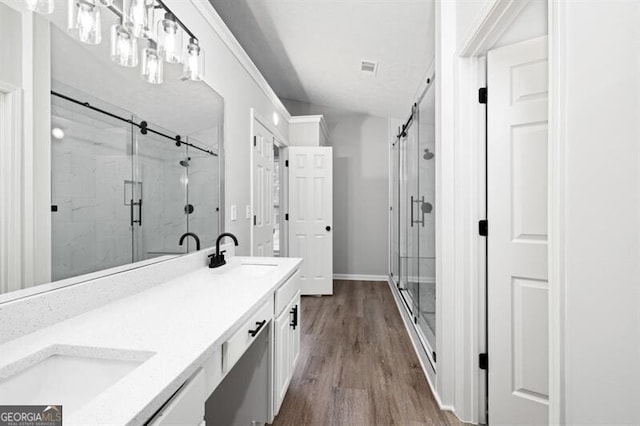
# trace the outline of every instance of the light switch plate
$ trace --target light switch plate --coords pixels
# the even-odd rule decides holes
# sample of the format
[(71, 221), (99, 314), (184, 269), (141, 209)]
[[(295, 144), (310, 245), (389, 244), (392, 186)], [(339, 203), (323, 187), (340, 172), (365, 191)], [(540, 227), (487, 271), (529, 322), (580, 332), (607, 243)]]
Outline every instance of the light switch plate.
[(237, 206), (235, 205), (231, 205), (230, 210), (230, 214), (232, 222), (237, 220)]
[(246, 205), (246, 209), (245, 216), (246, 219), (251, 219), (251, 207), (250, 205)]

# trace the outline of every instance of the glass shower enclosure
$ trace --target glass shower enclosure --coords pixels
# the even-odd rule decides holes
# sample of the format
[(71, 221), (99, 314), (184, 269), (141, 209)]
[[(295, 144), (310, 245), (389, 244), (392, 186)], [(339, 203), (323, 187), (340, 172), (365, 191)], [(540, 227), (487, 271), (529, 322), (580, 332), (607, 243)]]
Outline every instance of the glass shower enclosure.
[[(153, 123), (147, 123), (153, 131), (144, 132), (121, 118), (141, 122), (133, 113), (81, 93), (74, 93), (74, 98), (54, 92), (52, 96), (52, 125), (61, 130), (59, 138), (52, 138), (52, 279), (58, 280), (157, 257), (182, 254), (196, 249), (192, 238), (179, 245), (180, 235), (192, 231), (199, 236), (203, 248), (212, 246), (219, 231), (219, 166), (217, 140), (198, 140), (187, 137), (184, 141), (200, 147), (207, 147), (207, 153), (160, 136), (176, 134)], [(82, 104), (87, 100), (103, 112)]]
[(436, 185), (434, 89), (432, 84), (417, 104), (412, 107), (411, 115), (406, 124), (399, 129), (398, 135), (391, 147), (392, 198), (391, 263), (391, 276), (401, 295), (405, 307), (412, 317), (422, 344), (434, 368), (436, 360), (436, 302), (435, 245)]

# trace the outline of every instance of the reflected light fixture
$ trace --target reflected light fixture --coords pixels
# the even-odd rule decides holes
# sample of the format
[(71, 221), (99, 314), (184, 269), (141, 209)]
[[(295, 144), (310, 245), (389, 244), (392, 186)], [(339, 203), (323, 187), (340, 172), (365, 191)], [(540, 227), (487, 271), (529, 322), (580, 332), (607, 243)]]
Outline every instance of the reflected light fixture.
[(279, 114), (278, 116), (277, 112), (273, 112), (273, 116), (272, 117), (274, 125), (276, 125), (276, 127), (279, 123)]
[(167, 63), (182, 63), (182, 30), (178, 24), (175, 17), (172, 13), (167, 12), (162, 20), (159, 21), (157, 31), (158, 47), (160, 55)]
[(26, 5), (30, 11), (42, 14), (49, 14), (53, 13), (55, 6), (54, 0), (26, 0)]
[(84, 43), (89, 44), (96, 45), (100, 43), (102, 38), (100, 7), (97, 5), (95, 0), (69, 0), (68, 26), (68, 30), (75, 38)]
[(141, 77), (147, 82), (153, 84), (163, 84), (163, 61), (159, 54), (156, 41), (148, 40), (147, 45), (142, 51)]
[(201, 48), (197, 39), (193, 37), (191, 37), (187, 46), (187, 50), (183, 70), (183, 79), (195, 81), (201, 81), (204, 70), (204, 53)]
[(54, 127), (51, 132), (53, 138), (54, 138), (58, 140), (62, 140), (64, 137), (64, 132), (61, 128), (57, 127)]
[(138, 64), (138, 49), (137, 38), (130, 33), (121, 24), (116, 24), (111, 27), (111, 59), (118, 64), (125, 67), (136, 67)]

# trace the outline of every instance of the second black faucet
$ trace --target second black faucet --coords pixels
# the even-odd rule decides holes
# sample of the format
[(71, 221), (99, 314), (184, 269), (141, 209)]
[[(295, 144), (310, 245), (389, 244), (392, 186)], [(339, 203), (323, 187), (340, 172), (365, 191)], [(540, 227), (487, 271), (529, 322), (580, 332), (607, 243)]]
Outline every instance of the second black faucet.
[(224, 257), (224, 253), (227, 251), (220, 251), (220, 244), (221, 240), (225, 237), (229, 237), (233, 239), (235, 246), (238, 246), (238, 241), (234, 234), (228, 233), (223, 233), (218, 236), (216, 243), (216, 253), (208, 256), (210, 259), (209, 268), (217, 268), (227, 263)]

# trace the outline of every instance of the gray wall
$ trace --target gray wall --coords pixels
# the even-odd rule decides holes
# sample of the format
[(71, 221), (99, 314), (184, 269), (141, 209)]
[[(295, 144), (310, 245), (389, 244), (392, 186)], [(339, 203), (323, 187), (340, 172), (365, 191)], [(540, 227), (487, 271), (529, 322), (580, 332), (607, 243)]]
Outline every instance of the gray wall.
[(334, 274), (371, 275), (388, 275), (388, 133), (388, 119), (355, 112), (284, 99), (282, 100), (292, 116), (323, 114), (329, 130), (330, 145), (334, 147)]

